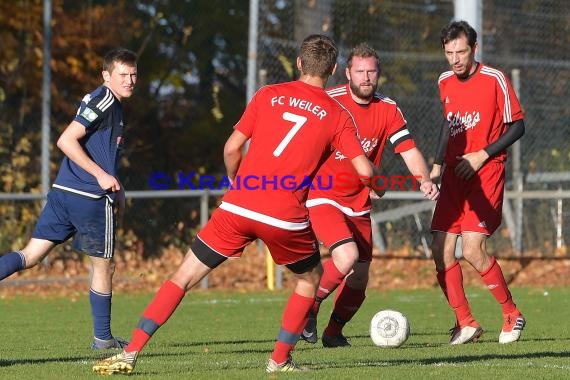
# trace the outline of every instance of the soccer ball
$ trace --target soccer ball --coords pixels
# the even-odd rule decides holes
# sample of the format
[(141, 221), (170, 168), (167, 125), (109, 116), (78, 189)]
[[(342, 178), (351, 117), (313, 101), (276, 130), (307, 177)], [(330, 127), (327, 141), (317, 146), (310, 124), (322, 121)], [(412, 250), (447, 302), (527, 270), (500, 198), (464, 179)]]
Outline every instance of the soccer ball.
[(382, 310), (375, 314), (372, 319), (370, 325), (370, 336), (373, 342), (377, 346), (387, 348), (392, 348), (399, 347), (406, 342), (410, 334), (410, 325), (408, 320), (405, 315), (398, 311), (394, 310)]

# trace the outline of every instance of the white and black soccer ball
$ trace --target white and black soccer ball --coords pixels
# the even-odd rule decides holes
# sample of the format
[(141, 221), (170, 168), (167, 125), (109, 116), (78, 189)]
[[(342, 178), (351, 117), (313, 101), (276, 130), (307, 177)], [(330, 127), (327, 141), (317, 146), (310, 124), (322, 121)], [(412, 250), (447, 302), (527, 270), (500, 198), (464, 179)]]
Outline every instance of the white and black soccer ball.
[(410, 334), (410, 325), (406, 316), (400, 312), (395, 310), (382, 310), (375, 314), (372, 319), (370, 325), (370, 336), (373, 342), (377, 346), (387, 348), (392, 348), (399, 347), (406, 342)]

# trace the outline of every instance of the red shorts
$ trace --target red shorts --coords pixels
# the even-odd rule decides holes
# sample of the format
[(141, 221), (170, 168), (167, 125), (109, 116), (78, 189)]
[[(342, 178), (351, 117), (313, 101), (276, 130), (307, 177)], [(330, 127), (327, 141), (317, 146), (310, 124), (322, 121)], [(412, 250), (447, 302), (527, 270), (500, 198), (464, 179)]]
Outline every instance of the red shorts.
[(208, 222), (197, 236), (209, 249), (227, 258), (239, 258), (247, 245), (259, 238), (266, 244), (275, 262), (280, 265), (292, 264), (308, 258), (318, 252), (318, 242), (313, 231), (310, 227), (300, 230), (286, 230), (235, 214), (231, 212), (217, 208)]
[(358, 216), (349, 216), (345, 214), (337, 208), (328, 204), (322, 204), (317, 206), (309, 207), (309, 213), (312, 226), (319, 240), (330, 250), (343, 241), (352, 240), (356, 243), (359, 251), (359, 261), (368, 262), (372, 261), (372, 235), (370, 214)]
[(436, 205), (431, 227), (432, 231), (437, 231), (458, 234), (465, 232), (475, 232), (490, 235), (500, 226), (502, 218), (502, 207), (504, 191), (505, 175), (504, 162), (491, 161), (486, 164), (468, 181), (462, 180), (455, 175), (454, 168), (448, 167), (443, 173), (441, 185), (441, 193)]

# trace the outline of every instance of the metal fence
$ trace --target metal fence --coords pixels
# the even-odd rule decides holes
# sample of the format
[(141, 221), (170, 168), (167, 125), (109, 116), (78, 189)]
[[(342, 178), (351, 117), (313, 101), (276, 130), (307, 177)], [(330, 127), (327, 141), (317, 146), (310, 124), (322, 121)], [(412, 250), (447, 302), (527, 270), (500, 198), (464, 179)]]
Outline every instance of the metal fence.
[[(519, 72), (519, 93), (526, 115), (525, 120), (527, 131), (520, 144), (520, 154), (512, 154), (507, 171), (508, 181), (503, 224), (490, 242), (490, 250), (497, 255), (538, 255), (544, 256), (565, 255), (570, 232), (566, 199), (570, 198), (570, 144), (566, 130), (570, 115), (568, 100), (570, 96), (570, 58), (569, 54), (570, 4), (567, 0), (483, 0), (483, 30), (479, 32), (483, 42), (482, 60), (508, 74)], [(430, 162), (435, 150), (438, 129), (442, 121), (437, 91), (437, 76), (447, 68), (439, 44), (438, 31), (454, 17), (454, 2), (450, 0), (416, 0), (394, 1), (370, 0), (259, 0), (256, 45), (255, 84), (278, 82), (295, 78), (294, 62), (299, 42), (309, 33), (328, 33), (338, 42), (341, 51), (340, 68), (350, 48), (358, 42), (367, 41), (380, 52), (383, 69), (380, 91), (398, 102), (422, 152)], [(184, 223), (201, 224), (217, 201), (216, 194), (188, 191), (172, 193), (158, 192), (144, 193), (143, 188), (127, 191), (128, 205), (122, 227), (124, 231), (137, 231), (137, 226), (153, 226), (152, 210), (159, 210), (167, 218), (159, 228), (171, 230), (166, 241), (147, 240), (146, 244), (187, 246), (191, 238), (183, 227)], [(412, 255), (428, 255), (429, 233), (432, 205), (419, 200), (420, 196), (406, 192), (389, 192), (384, 199), (375, 203), (375, 243), (383, 252), (404, 251)], [(4, 194), (0, 200), (6, 207), (2, 223), (17, 224), (24, 214), (37, 213), (41, 207), (41, 195), (18, 195)], [(17, 237), (0, 235), (0, 251), (21, 247), (34, 225), (23, 225)], [(383, 157), (383, 169), (390, 174), (408, 173), (403, 162), (388, 146)], [(342, 68), (328, 84), (332, 85), (344, 81)], [(0, 159), (9, 159), (11, 153), (0, 144)], [(14, 145), (22, 150), (33, 150), (23, 143)], [(14, 184), (18, 184), (18, 176), (14, 173)]]
[[(511, 156), (507, 170), (507, 198), (505, 202), (503, 224), (490, 242), (490, 250), (499, 255), (513, 254), (534, 255), (566, 255), (565, 242), (569, 237), (569, 214), (564, 208), (564, 199), (568, 198), (568, 171), (570, 166), (570, 146), (566, 130), (570, 116), (568, 107), (570, 64), (569, 50), (563, 47), (568, 41), (570, 3), (563, 0), (537, 1), (511, 0), (483, 0), (482, 29), (478, 31), (482, 45), (482, 60), (509, 75), (517, 87), (525, 112), (526, 134)], [(437, 76), (447, 68), (439, 43), (439, 30), (454, 17), (454, 2), (421, 0), (393, 1), (277, 1), (261, 0), (260, 4), (258, 72), (260, 79), (268, 83), (292, 79), (291, 67), (299, 43), (306, 34), (318, 32), (330, 34), (340, 46), (342, 61), (353, 44), (366, 41), (379, 51), (383, 68), (380, 91), (398, 102), (404, 114), (420, 148), (431, 164), (435, 150), (437, 134), (442, 119), (437, 90)], [(375, 217), (379, 225), (382, 247), (391, 250), (406, 250), (413, 254), (425, 254), (432, 208), (427, 204), (407, 199), (413, 196), (400, 193), (392, 193), (375, 205)], [(403, 161), (387, 147), (382, 160), (385, 171), (392, 174), (408, 174)], [(330, 85), (345, 81), (343, 70), (339, 70)]]

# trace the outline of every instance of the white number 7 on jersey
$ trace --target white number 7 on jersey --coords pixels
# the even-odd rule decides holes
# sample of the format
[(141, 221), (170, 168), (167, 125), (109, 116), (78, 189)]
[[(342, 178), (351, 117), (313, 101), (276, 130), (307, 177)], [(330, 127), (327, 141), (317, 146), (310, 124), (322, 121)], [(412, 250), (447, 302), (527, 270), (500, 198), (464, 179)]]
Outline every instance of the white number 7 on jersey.
[(295, 135), (300, 129), (307, 120), (307, 117), (302, 116), (287, 112), (284, 112), (282, 116), (284, 120), (289, 121), (295, 123), (291, 129), (277, 147), (272, 154), (276, 157), (279, 157), (286, 147), (290, 142)]

